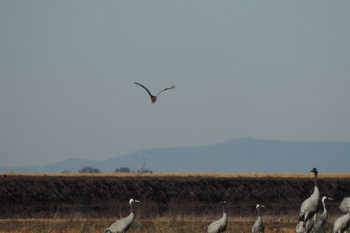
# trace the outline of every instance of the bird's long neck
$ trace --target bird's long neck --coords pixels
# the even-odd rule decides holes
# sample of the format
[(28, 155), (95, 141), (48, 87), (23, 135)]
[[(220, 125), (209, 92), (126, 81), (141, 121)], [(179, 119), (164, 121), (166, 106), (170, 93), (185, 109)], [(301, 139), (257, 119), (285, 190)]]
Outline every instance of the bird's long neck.
[(131, 210), (130, 214), (134, 213), (133, 212), (133, 208), (132, 201), (130, 204)]
[(225, 209), (225, 204), (223, 204), (223, 215), (225, 215), (226, 214)]
[(226, 213), (224, 213), (223, 216), (224, 221), (227, 221), (228, 217)]
[(314, 175), (314, 182), (316, 188), (317, 186), (317, 172), (315, 172)]
[(326, 213), (327, 212), (325, 204), (325, 198), (322, 198), (323, 210), (324, 208), (323, 213)]
[(258, 206), (257, 208), (258, 214), (261, 218), (262, 216), (261, 212)]

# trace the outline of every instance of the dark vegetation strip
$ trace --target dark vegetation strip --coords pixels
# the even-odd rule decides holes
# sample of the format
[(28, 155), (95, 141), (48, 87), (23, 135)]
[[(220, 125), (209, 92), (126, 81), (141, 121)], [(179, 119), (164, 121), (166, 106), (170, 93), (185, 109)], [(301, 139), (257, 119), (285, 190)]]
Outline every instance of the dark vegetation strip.
[[(82, 218), (99, 218), (122, 217), (128, 215), (129, 211), (128, 199), (135, 198), (141, 201), (135, 208), (139, 219), (146, 219), (164, 215), (174, 215), (213, 216), (213, 213), (217, 213), (217, 217), (221, 216), (221, 207), (217, 203), (225, 199), (228, 203), (227, 211), (230, 216), (247, 216), (256, 214), (255, 205), (260, 202), (270, 207), (266, 210), (272, 215), (281, 215), (293, 213), (297, 216), (301, 202), (313, 193), (313, 179), (293, 178), (234, 178), (212, 177), (100, 177), (32, 176), (19, 176), (11, 175), (6, 177), (0, 176), (0, 218), (53, 218), (71, 216), (75, 214)], [(338, 206), (343, 197), (350, 196), (350, 178), (326, 178), (319, 180), (319, 186), (322, 194), (332, 197), (336, 200), (327, 203), (331, 212), (339, 213)]]

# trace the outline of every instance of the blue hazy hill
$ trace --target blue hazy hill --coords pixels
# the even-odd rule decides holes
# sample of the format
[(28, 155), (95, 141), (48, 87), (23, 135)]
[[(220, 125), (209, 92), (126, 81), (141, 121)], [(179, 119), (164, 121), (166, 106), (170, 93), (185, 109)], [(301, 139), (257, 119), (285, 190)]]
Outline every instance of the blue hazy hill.
[(316, 166), (321, 173), (350, 173), (350, 142), (295, 142), (275, 140), (265, 140), (246, 138), (230, 139), (223, 143), (192, 147), (157, 148), (140, 150), (121, 156), (102, 161), (96, 161), (81, 159), (70, 159), (44, 166), (6, 167), (0, 167), (0, 172), (4, 173), (10, 171), (16, 172), (55, 173), (64, 171), (77, 172), (82, 168), (88, 166), (99, 168), (101, 172), (114, 172), (115, 168), (128, 167), (132, 172), (142, 168), (150, 170), (156, 173), (180, 172), (197, 173), (306, 173)]

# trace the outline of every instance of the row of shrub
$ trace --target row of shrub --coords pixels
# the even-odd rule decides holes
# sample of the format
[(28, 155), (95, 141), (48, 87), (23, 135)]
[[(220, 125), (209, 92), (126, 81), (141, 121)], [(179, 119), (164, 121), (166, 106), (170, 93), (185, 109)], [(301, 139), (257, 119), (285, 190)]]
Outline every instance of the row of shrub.
[[(140, 169), (133, 172), (131, 172), (129, 168), (125, 167), (119, 167), (121, 168), (116, 168), (114, 172), (117, 173), (154, 173), (150, 170), (146, 169)], [(101, 173), (100, 169), (89, 166), (85, 166), (87, 167), (84, 167), (80, 170), (77, 172), (82, 173)], [(64, 171), (61, 173), (72, 173), (69, 171)]]

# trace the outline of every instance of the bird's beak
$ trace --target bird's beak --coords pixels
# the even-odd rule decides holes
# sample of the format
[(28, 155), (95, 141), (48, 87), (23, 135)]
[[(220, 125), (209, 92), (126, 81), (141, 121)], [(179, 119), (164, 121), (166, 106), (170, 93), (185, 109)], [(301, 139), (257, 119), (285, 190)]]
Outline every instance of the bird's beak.
[(261, 207), (265, 207), (267, 206), (261, 205), (259, 206)]
[(141, 202), (138, 200), (134, 200), (134, 202)]
[(335, 200), (332, 198), (328, 197), (327, 200)]

